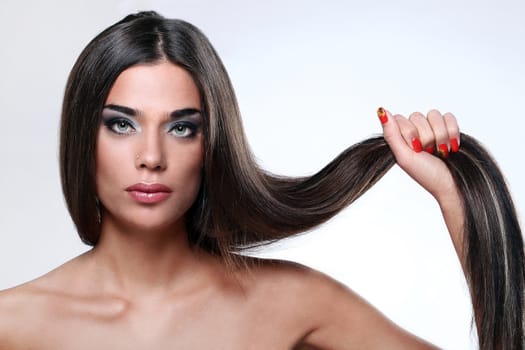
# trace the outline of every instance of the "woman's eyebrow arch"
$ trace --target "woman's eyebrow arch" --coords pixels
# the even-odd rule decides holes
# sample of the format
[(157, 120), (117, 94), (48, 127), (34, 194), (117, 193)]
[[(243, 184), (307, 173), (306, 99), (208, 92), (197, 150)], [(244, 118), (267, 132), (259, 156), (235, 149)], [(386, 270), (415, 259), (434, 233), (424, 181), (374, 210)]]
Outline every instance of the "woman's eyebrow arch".
[[(112, 104), (104, 105), (104, 109), (108, 109), (130, 116), (134, 117), (139, 116), (143, 113), (135, 109), (128, 107), (120, 105)], [(196, 108), (182, 108), (184, 109), (179, 109), (169, 113), (169, 117), (173, 119), (179, 119), (183, 117), (191, 116), (201, 114), (200, 110)]]
[(184, 109), (179, 109), (172, 112), (168, 115), (173, 119), (178, 119), (184, 117), (191, 116), (199, 114), (201, 114), (201, 112), (199, 109), (193, 108), (182, 108)]
[(139, 111), (138, 111), (135, 109), (129, 107), (113, 104), (109, 104), (104, 106), (104, 109), (109, 109), (120, 113), (125, 114), (129, 116), (133, 116), (134, 117), (140, 115)]

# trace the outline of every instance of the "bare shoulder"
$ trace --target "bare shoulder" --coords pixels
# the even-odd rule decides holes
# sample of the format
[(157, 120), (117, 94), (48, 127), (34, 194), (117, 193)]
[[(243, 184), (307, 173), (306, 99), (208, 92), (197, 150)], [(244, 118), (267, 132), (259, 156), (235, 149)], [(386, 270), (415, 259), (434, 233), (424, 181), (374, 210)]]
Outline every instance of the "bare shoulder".
[(280, 307), (291, 311), (298, 317), (297, 322), (302, 322), (305, 328), (304, 344), (320, 348), (355, 349), (399, 349), (433, 349), (432, 345), (416, 337), (397, 326), (372, 305), (348, 287), (325, 274), (297, 263), (282, 261), (256, 261), (255, 278), (261, 281), (261, 298), (265, 304), (280, 303)]
[(316, 307), (325, 303), (333, 296), (339, 296), (357, 304), (361, 304), (365, 301), (358, 295), (345, 285), (325, 274), (321, 272), (301, 264), (294, 262), (281, 260), (263, 259), (251, 259), (250, 264), (251, 268), (248, 274), (252, 279), (257, 281), (258, 288), (265, 293), (273, 289), (278, 295), (273, 294), (273, 298), (280, 296), (287, 299), (291, 297), (299, 301), (308, 303), (309, 307)]
[(345, 285), (325, 274), (309, 267), (291, 261), (262, 259), (253, 259), (249, 275), (256, 282), (259, 298), (266, 303), (270, 303), (280, 300), (289, 304), (296, 304), (298, 309), (305, 310), (311, 320), (317, 319), (317, 329), (324, 321), (325, 314), (334, 314), (329, 310), (339, 308), (343, 302), (355, 312), (365, 305), (370, 306), (364, 299)]
[(74, 259), (38, 278), (15, 287), (0, 291), (0, 348), (8, 348), (13, 349), (22, 348), (25, 342), (32, 341), (28, 338), (34, 337), (38, 341), (38, 337), (44, 335), (50, 324), (48, 321), (55, 318), (57, 312), (64, 303), (66, 293), (63, 293), (67, 285), (67, 280), (71, 278), (72, 271), (71, 266), (76, 264), (76, 260)]
[(5, 290), (0, 291), (0, 348), (11, 348), (15, 349), (20, 348), (21, 340), (30, 328), (39, 329), (34, 327), (40, 322), (37, 322), (34, 315), (41, 315), (45, 304), (34, 283), (30, 282), (25, 284)]

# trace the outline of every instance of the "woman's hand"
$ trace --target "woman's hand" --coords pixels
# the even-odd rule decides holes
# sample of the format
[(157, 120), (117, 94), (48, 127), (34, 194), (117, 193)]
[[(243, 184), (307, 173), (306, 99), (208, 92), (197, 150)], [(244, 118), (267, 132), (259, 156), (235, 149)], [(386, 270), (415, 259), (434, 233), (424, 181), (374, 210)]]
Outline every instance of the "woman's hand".
[(434, 196), (439, 204), (456, 251), (463, 267), (466, 259), (463, 255), (463, 229), (464, 215), (462, 201), (450, 172), (442, 159), (448, 157), (450, 152), (454, 153), (459, 151), (460, 139), (460, 131), (455, 117), (450, 113), (441, 114), (437, 109), (429, 111), (426, 117), (420, 113), (416, 112), (411, 114), (408, 119), (401, 115), (394, 115), (382, 108), (378, 108), (378, 115), (383, 127), (385, 139), (394, 155), (399, 166), (417, 182)]
[(449, 170), (441, 159), (449, 156), (450, 152), (458, 152), (460, 143), (460, 131), (455, 117), (450, 113), (441, 114), (438, 110), (430, 110), (426, 116), (418, 112), (412, 113), (408, 119), (401, 115), (393, 115), (383, 108), (379, 108), (378, 115), (383, 125), (384, 137), (394, 155), (399, 166), (424, 188), (432, 194), (440, 203), (451, 195), (456, 196), (456, 188)]

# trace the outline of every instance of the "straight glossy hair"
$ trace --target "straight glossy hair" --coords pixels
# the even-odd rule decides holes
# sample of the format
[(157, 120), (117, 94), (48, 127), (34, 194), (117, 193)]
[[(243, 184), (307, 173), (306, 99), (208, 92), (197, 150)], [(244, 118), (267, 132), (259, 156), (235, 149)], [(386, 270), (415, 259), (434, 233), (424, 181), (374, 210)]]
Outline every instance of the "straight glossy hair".
[[(246, 248), (268, 243), (311, 229), (325, 222), (358, 198), (379, 180), (396, 162), (383, 137), (375, 137), (351, 146), (316, 174), (301, 178), (281, 177), (266, 172), (257, 165), (246, 141), (233, 88), (222, 62), (205, 36), (194, 26), (181, 20), (167, 19), (154, 12), (143, 12), (127, 17), (106, 29), (89, 43), (76, 61), (68, 80), (63, 104), (60, 137), (60, 166), (63, 191), (70, 214), (81, 238), (86, 244), (97, 245), (100, 229), (95, 180), (95, 159), (96, 137), (104, 104), (110, 89), (120, 73), (131, 66), (169, 61), (186, 69), (192, 76), (199, 90), (203, 107), (204, 159), (202, 184), (198, 197), (186, 216), (189, 240), (192, 245), (222, 257), (227, 265), (247, 265), (247, 259), (238, 253)], [(462, 133), (460, 150), (444, 160), (450, 170), (461, 193), (465, 217), (463, 247), (465, 258), (464, 267), (473, 305), (480, 349), (523, 349), (524, 260), (523, 239), (514, 206), (503, 177), (493, 159), (475, 139)]]

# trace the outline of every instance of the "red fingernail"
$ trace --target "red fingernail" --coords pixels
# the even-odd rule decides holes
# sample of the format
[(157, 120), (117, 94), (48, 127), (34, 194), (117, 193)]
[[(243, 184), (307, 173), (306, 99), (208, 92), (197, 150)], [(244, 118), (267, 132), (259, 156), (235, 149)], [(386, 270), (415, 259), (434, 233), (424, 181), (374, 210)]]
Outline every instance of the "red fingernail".
[(459, 147), (458, 140), (455, 138), (453, 138), (450, 140), (451, 150), (453, 153), (457, 153), (459, 151)]
[(384, 124), (388, 122), (388, 117), (386, 111), (383, 107), (379, 107), (377, 111), (377, 114), (382, 124)]
[(449, 153), (448, 148), (449, 147), (445, 144), (441, 144), (438, 146), (438, 150), (441, 155), (443, 158), (447, 158)]
[(425, 149), (425, 150), (427, 153), (434, 154), (435, 150), (434, 146), (430, 146)]
[(417, 153), (421, 152), (423, 148), (421, 142), (418, 138), (413, 138), (411, 142), (412, 142), (412, 145), (415, 152)]

